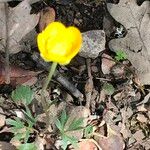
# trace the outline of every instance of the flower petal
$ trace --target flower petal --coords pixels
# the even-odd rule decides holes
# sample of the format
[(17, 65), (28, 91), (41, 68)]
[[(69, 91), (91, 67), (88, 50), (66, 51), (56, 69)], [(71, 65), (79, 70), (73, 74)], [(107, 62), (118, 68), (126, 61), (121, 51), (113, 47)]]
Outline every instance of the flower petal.
[(70, 27), (66, 28), (62, 23), (58, 22), (54, 22), (52, 23), (46, 27), (46, 28), (43, 32), (39, 34), (37, 39), (38, 45), (41, 55), (42, 58), (46, 61), (52, 61), (57, 62), (60, 64), (65, 65), (69, 63), (70, 63), (71, 59), (78, 53), (82, 43), (82, 36), (79, 30), (75, 27)]
[(62, 34), (63, 35), (66, 28), (62, 23), (58, 22), (54, 22), (50, 24), (49, 24), (44, 31), (44, 38), (53, 38), (61, 35), (59, 34)]

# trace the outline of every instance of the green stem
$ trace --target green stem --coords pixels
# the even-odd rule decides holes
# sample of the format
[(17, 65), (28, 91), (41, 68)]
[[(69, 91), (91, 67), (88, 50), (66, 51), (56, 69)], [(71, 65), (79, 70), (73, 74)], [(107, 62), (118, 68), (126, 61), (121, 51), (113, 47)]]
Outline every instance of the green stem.
[(41, 95), (41, 101), (43, 108), (45, 112), (46, 113), (48, 109), (48, 105), (46, 100), (44, 96), (44, 94), (50, 81), (51, 81), (53, 75), (56, 69), (57, 65), (57, 63), (55, 62), (53, 62), (50, 69), (49, 73), (46, 79), (42, 88)]
[(57, 63), (55, 62), (53, 62), (50, 69), (48, 77), (47, 77), (43, 86), (42, 91), (45, 91), (54, 73), (56, 69), (57, 65)]
[(26, 111), (22, 110), (22, 112), (26, 115), (27, 119), (28, 119), (34, 124), (35, 124), (35, 120), (34, 120), (30, 110), (28, 106), (26, 104), (25, 107)]

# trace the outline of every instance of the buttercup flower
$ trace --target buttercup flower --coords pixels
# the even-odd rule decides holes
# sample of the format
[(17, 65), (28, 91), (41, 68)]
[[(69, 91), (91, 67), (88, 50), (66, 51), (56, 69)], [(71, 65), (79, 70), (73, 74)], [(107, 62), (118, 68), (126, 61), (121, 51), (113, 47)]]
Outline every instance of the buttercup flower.
[(77, 28), (72, 26), (68, 27), (65, 27), (62, 23), (58, 22), (53, 22), (46, 27), (45, 30), (38, 34), (37, 41), (40, 53), (42, 58), (46, 61), (51, 61), (56, 62), (62, 65), (64, 65), (69, 64), (72, 58), (79, 52), (82, 42), (82, 36), (80, 32)]

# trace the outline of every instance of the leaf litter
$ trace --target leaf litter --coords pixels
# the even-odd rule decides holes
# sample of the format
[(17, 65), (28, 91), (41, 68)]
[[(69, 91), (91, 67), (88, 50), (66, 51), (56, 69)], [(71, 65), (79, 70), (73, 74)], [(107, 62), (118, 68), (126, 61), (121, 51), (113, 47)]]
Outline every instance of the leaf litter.
[[(66, 88), (63, 84), (57, 85), (54, 80), (46, 93), (46, 98), (49, 102), (51, 106), (49, 111), (50, 119), (50, 123), (46, 133), (44, 130), (47, 119), (43, 113), (40, 103), (41, 84), (43, 80), (43, 73), (37, 77), (38, 74), (50, 67), (49, 64), (44, 63), (43, 67), (39, 67), (37, 63), (38, 61), (33, 60), (37, 65), (35, 71), (30, 71), (16, 66), (10, 65), (10, 74), (11, 80), (15, 78), (15, 82), (14, 86), (25, 83), (19, 80), (21, 78), (25, 79), (25, 82), (31, 82), (28, 78), (35, 77), (39, 79), (31, 84), (35, 94), (31, 110), (33, 114), (37, 114), (37, 123), (35, 127), (36, 132), (30, 135), (31, 141), (35, 141), (36, 144), (41, 146), (38, 148), (44, 150), (44, 147), (56, 150), (62, 148), (62, 140), (58, 134), (58, 130), (55, 124), (55, 120), (60, 117), (63, 110), (66, 110), (67, 115), (69, 116), (68, 123), (66, 123), (67, 129), (74, 120), (83, 118), (84, 127), (92, 126), (89, 136), (84, 134), (84, 130), (70, 131), (68, 135), (77, 138), (79, 142), (78, 149), (81, 150), (85, 149), (85, 143), (87, 150), (92, 150), (96, 149), (107, 150), (140, 149), (144, 149), (148, 150), (150, 146), (149, 141), (150, 132), (149, 127), (149, 116), (150, 112), (149, 105), (150, 92), (149, 88), (140, 86), (134, 79), (135, 72), (143, 85), (150, 83), (148, 78), (149, 72), (149, 54), (146, 50), (148, 44), (147, 40), (149, 39), (148, 32), (149, 19), (146, 14), (148, 10), (147, 7), (150, 3), (146, 1), (140, 6), (138, 6), (135, 1), (127, 1), (120, 0), (119, 4), (113, 4), (107, 3), (108, 10), (113, 17), (126, 28), (127, 32), (126, 36), (121, 38), (113, 39), (108, 43), (111, 50), (117, 50), (125, 51), (128, 57), (121, 60), (115, 60), (116, 55), (107, 50), (97, 52), (95, 61), (89, 58), (89, 49), (85, 54), (86, 62), (84, 58), (77, 56), (68, 67), (60, 67), (57, 71), (61, 73), (62, 76), (67, 76), (65, 84), (66, 83), (74, 82), (70, 84), (75, 84), (75, 88), (84, 96), (80, 102), (78, 95), (77, 97), (72, 94), (73, 90), (66, 90)], [(22, 110), (23, 106), (21, 104), (18, 109), (11, 100), (10, 95), (1, 93), (0, 96), (0, 103), (2, 118), (0, 115), (2, 132), (6, 127), (11, 128), (5, 124), (6, 118), (14, 119), (14, 115), (12, 112), (17, 109)], [(39, 25), (40, 31), (44, 28), (46, 24), (55, 20), (55, 9), (48, 7), (42, 13)], [(27, 33), (30, 34), (38, 22), (39, 16), (30, 14), (31, 7), (27, 12), (22, 9), (29, 19), (34, 25), (26, 33), (21, 31), (17, 36), (22, 32), (22, 35), (20, 39), (24, 38)], [(5, 73), (5, 64), (1, 62), (0, 75), (1, 83), (5, 84), (4, 71)], [(15, 51), (10, 51), (10, 53), (17, 53), (24, 50), (16, 48)], [(14, 10), (27, 1), (23, 1), (16, 7), (9, 9)], [(13, 145), (21, 144), (17, 141), (12, 141)], [(74, 149), (70, 144), (67, 149)], [(142, 62), (136, 64), (134, 59), (137, 58), (136, 62)], [(139, 33), (143, 37), (139, 39)], [(141, 52), (137, 52), (140, 46)], [(25, 4), (28, 8), (31, 5)], [(19, 17), (24, 17), (20, 13)], [(9, 143), (5, 143), (9, 148)], [(35, 20), (30, 19), (34, 16)], [(104, 41), (102, 47), (106, 44)], [(16, 42), (11, 44), (15, 46)], [(136, 13), (137, 17), (133, 18)], [(16, 44), (20, 43), (19, 39)], [(86, 7), (88, 2), (85, 2)], [(32, 56), (32, 51), (29, 52)], [(145, 60), (145, 63), (140, 61)], [(0, 132), (0, 137), (3, 135)], [(139, 22), (141, 23), (139, 28)], [(55, 78), (57, 79), (58, 74)], [(44, 12), (46, 12), (44, 17)], [(130, 15), (125, 15), (127, 13)], [(96, 29), (93, 33), (97, 31)]]
[(117, 5), (108, 3), (107, 6), (109, 12), (115, 20), (122, 24), (125, 28), (127, 31), (127, 35), (123, 38), (114, 39), (109, 42), (109, 47), (112, 51), (116, 51), (121, 50), (126, 52), (128, 56), (127, 55), (128, 60), (130, 60), (133, 66), (134, 66), (139, 79), (140, 79), (141, 84), (150, 84), (150, 79), (149, 81), (150, 73), (150, 67), (149, 69), (150, 63), (150, 52), (149, 47), (150, 47), (149, 43), (150, 39), (149, 33), (150, 35), (150, 17), (149, 15), (150, 11), (149, 6), (150, 8), (150, 2), (148, 1), (142, 2), (144, 3), (140, 6), (137, 5), (136, 0), (120, 0), (120, 1)]
[[(22, 42), (22, 45), (20, 42), (25, 35), (26, 35), (34, 29), (37, 24), (39, 20), (39, 15), (37, 14), (30, 14), (31, 8), (31, 7), (28, 0), (25, 0), (19, 4), (14, 8), (10, 8), (9, 6), (9, 9), (5, 11), (5, 3), (0, 3), (0, 29), (1, 27), (0, 36), (0, 51), (4, 51), (5, 49), (5, 43), (7, 36), (9, 37), (9, 44), (10, 54), (12, 53), (16, 53), (22, 50), (23, 50), (24, 46)], [(5, 28), (6, 28), (6, 24), (8, 24), (8, 36)], [(8, 13), (8, 18), (6, 18), (6, 13)], [(9, 12), (6, 12), (7, 11)]]

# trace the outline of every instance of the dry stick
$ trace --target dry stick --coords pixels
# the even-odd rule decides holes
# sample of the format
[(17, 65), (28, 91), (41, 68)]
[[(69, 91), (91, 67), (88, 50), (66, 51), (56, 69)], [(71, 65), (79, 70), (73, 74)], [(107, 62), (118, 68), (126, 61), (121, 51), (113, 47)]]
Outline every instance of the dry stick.
[(88, 79), (85, 86), (85, 92), (86, 102), (86, 106), (89, 110), (90, 107), (91, 99), (93, 88), (93, 78), (91, 72), (91, 60), (92, 59), (88, 58), (86, 60), (88, 75)]
[[(69, 91), (70, 91), (70, 92), (74, 97), (79, 99), (80, 102), (84, 101), (83, 100), (83, 94), (70, 82), (64, 77), (56, 70), (55, 75), (54, 73), (54, 78), (65, 88)], [(48, 71), (49, 71), (50, 64), (42, 60), (39, 54), (40, 53), (35, 53), (37, 52), (33, 53), (32, 58), (33, 60), (39, 64), (45, 69)]]
[(5, 34), (6, 39), (5, 44), (5, 75), (6, 73), (5, 79), (5, 83), (8, 84), (10, 83), (10, 74), (9, 59), (9, 29), (8, 25), (9, 17), (8, 7), (7, 3), (4, 3), (5, 13), (5, 24), (6, 25), (5, 28), (6, 26), (5, 31), (6, 36)]

